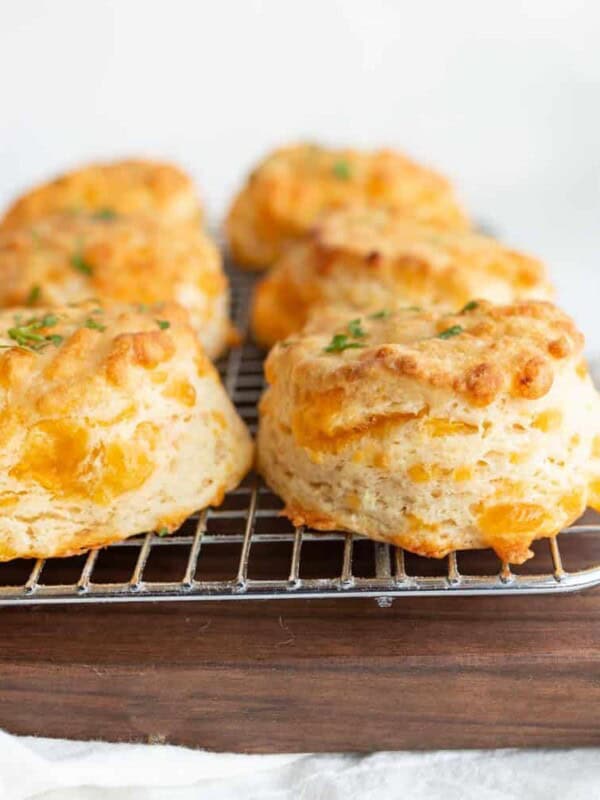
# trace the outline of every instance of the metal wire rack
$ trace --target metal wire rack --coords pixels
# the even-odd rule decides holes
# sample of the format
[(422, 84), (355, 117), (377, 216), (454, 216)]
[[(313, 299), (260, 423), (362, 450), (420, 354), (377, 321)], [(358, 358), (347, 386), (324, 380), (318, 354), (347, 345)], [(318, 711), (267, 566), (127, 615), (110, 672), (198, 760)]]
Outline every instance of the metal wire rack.
[[(582, 589), (600, 584), (600, 535), (600, 515), (587, 515), (558, 538), (537, 543), (535, 558), (517, 570), (499, 562), (490, 551), (453, 553), (441, 561), (420, 558), (402, 550), (342, 532), (323, 533), (292, 525), (278, 514), (282, 504), (254, 474), (250, 476), (215, 509), (208, 509), (188, 519), (177, 533), (164, 539), (150, 532), (80, 557), (33, 561), (17, 561), (0, 565), (0, 605), (132, 601), (374, 597), (381, 606), (390, 605), (394, 597), (411, 596), (557, 593)], [(219, 366), (226, 388), (253, 434), (257, 429), (257, 402), (263, 388), (262, 353), (251, 344), (232, 350)], [(233, 316), (242, 333), (246, 333), (252, 276), (232, 272)]]

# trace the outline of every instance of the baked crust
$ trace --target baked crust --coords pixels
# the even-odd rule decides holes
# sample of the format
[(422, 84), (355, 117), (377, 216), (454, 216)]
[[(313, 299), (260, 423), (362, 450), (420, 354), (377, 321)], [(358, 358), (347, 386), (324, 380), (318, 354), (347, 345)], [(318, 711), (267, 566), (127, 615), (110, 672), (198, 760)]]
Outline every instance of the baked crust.
[(105, 303), (136, 303), (150, 304), (162, 301), (179, 302), (188, 310), (192, 322), (209, 356), (214, 358), (224, 351), (230, 335), (228, 283), (223, 271), (221, 257), (216, 245), (198, 226), (165, 224), (156, 218), (140, 215), (110, 215), (63, 212), (46, 217), (31, 224), (0, 231), (0, 305), (5, 307), (29, 304), (33, 307), (44, 305), (60, 306), (94, 297)]
[(147, 530), (174, 531), (192, 511), (221, 502), (225, 491), (235, 486), (250, 467), (253, 450), (249, 435), (226, 395), (215, 370), (199, 344), (185, 311), (177, 305), (160, 304), (144, 309), (88, 303), (53, 309), (12, 309), (0, 313), (0, 561), (21, 557), (43, 558), (68, 555), (104, 545)]
[(472, 298), (479, 297), (499, 303), (507, 303), (529, 299), (552, 299), (554, 293), (543, 264), (537, 260), (502, 245), (493, 239), (467, 231), (441, 231), (413, 222), (389, 210), (353, 206), (325, 214), (304, 239), (289, 246), (257, 287), (253, 300), (252, 323), (254, 338), (265, 347), (298, 331), (314, 309), (329, 303), (346, 304), (350, 314), (385, 308), (389, 310), (405, 306), (438, 306), (453, 310), (461, 308)]
[(531, 555), (530, 544), (536, 538), (554, 536), (582, 513), (590, 497), (590, 459), (594, 433), (600, 429), (597, 394), (581, 365), (583, 338), (571, 320), (551, 303), (530, 301), (501, 307), (480, 300), (458, 315), (434, 311), (398, 310), (387, 315), (350, 319), (334, 307), (314, 317), (302, 333), (275, 346), (266, 361), (268, 388), (261, 402), (258, 442), (258, 465), (267, 482), (286, 502), (286, 513), (294, 522), (326, 530), (340, 528), (396, 544), (423, 555), (440, 557), (455, 549), (492, 547), (503, 560), (520, 563)]
[[(550, 390), (557, 365), (566, 360), (580, 362), (584, 339), (572, 320), (551, 302), (531, 301), (501, 306), (479, 299), (455, 314), (437, 310), (401, 309), (379, 316), (378, 312), (358, 319), (364, 336), (353, 338), (348, 328), (349, 321), (347, 308), (328, 307), (313, 317), (298, 336), (276, 346), (265, 361), (268, 382), (276, 382), (281, 366), (293, 358), (296, 391), (309, 396), (321, 390), (341, 389), (353, 395), (344, 407), (346, 415), (353, 406), (360, 412), (362, 399), (354, 394), (366, 380), (370, 396), (374, 391), (386, 398), (391, 380), (406, 379), (432, 389), (447, 389), (461, 396), (466, 403), (477, 406), (488, 405), (501, 396), (532, 399), (540, 398)], [(352, 346), (340, 352), (324, 352), (335, 334), (345, 335)], [(455, 329), (457, 333), (446, 338), (446, 333)]]
[(448, 181), (437, 173), (392, 150), (365, 152), (348, 149), (329, 149), (309, 144), (297, 144), (274, 151), (258, 165), (234, 200), (226, 221), (226, 232), (232, 254), (237, 263), (250, 269), (262, 269), (273, 264), (288, 242), (304, 235), (324, 211), (357, 202), (364, 205), (391, 207), (407, 217), (438, 228), (465, 229), (469, 225)]
[(168, 223), (199, 223), (201, 219), (201, 209), (193, 182), (182, 170), (173, 165), (149, 160), (131, 159), (112, 162), (92, 164), (63, 174), (50, 181), (32, 189), (15, 200), (0, 223), (0, 227), (7, 228), (28, 224), (53, 213), (67, 211), (85, 211), (123, 214), (140, 213), (158, 216)]

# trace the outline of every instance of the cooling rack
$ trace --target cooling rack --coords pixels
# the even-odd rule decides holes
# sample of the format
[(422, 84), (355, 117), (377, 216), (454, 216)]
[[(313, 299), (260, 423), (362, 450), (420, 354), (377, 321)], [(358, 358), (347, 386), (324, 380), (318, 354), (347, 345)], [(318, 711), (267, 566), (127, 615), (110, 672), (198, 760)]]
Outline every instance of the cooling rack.
[[(282, 504), (255, 475), (251, 475), (234, 491), (228, 494), (221, 508), (209, 509), (188, 519), (176, 534), (162, 538), (150, 532), (79, 557), (0, 564), (0, 605), (134, 601), (374, 597), (381, 606), (390, 605), (395, 597), (410, 596), (556, 593), (579, 590), (600, 584), (600, 515), (588, 514), (555, 539), (539, 541), (534, 547), (535, 557), (517, 570), (498, 561), (491, 551), (452, 553), (442, 561), (420, 558), (397, 548), (343, 532), (322, 533), (294, 526), (280, 515)], [(263, 388), (262, 353), (250, 343), (231, 351), (218, 367), (226, 388), (253, 434), (257, 430), (257, 400)], [(249, 300), (253, 281), (252, 275), (231, 271), (233, 318), (243, 334), (247, 329)]]

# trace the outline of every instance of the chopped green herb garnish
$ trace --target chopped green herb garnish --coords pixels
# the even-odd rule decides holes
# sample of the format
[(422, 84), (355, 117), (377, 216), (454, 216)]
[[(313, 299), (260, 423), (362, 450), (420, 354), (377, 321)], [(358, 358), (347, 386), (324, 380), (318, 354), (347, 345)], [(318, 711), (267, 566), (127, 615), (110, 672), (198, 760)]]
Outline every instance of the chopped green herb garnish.
[(90, 329), (97, 330), (101, 332), (106, 331), (106, 326), (100, 323), (96, 320), (92, 318), (88, 318), (84, 323), (85, 327)]
[(47, 314), (41, 318), (31, 318), (24, 323), (21, 323), (21, 315), (16, 315), (15, 319), (16, 325), (7, 331), (8, 336), (21, 347), (34, 351), (40, 351), (50, 344), (57, 346), (62, 343), (63, 337), (57, 334), (46, 335), (39, 333), (40, 330), (51, 327), (57, 324), (59, 318), (54, 314)]
[(103, 220), (112, 220), (117, 217), (117, 213), (111, 208), (106, 207), (100, 209), (92, 215), (94, 219)]
[(470, 301), (463, 307), (459, 313), (465, 313), (471, 311), (475, 309), (480, 305), (477, 301)]
[(81, 247), (71, 256), (70, 262), (72, 267), (81, 273), (86, 275), (91, 276), (93, 272), (92, 266), (85, 260)]
[(168, 535), (169, 535), (169, 531), (167, 527), (163, 527), (156, 531), (157, 535), (162, 538)]
[(155, 320), (158, 326), (161, 330), (165, 330), (169, 328), (171, 323), (169, 321), (165, 320), (161, 320), (157, 319), (158, 320)]
[(332, 338), (328, 346), (324, 347), (324, 352), (341, 352), (347, 349), (358, 348), (364, 348), (366, 345), (362, 343), (349, 341), (349, 337), (345, 334), (335, 334)]
[(27, 297), (26, 302), (28, 306), (34, 305), (39, 299), (41, 295), (41, 286), (37, 285), (32, 286)]
[(348, 162), (343, 160), (339, 160), (333, 164), (332, 171), (335, 177), (341, 180), (349, 180), (351, 177), (351, 170), (350, 166)]
[(367, 319), (374, 320), (379, 320), (388, 318), (391, 314), (391, 311), (388, 309), (383, 309), (375, 313), (369, 315)]
[(360, 317), (349, 322), (347, 327), (352, 337), (357, 338), (362, 338), (366, 337), (366, 333), (362, 327)]
[(459, 325), (455, 325), (444, 330), (437, 334), (437, 338), (446, 339), (451, 338), (460, 334), (464, 331), (463, 327)]
[(27, 326), (22, 326), (20, 327), (14, 327), (9, 329), (8, 332), (9, 337), (15, 341), (22, 347), (28, 347), (32, 349), (37, 349), (33, 346), (46, 341), (46, 337), (36, 333), (28, 328)]
[[(346, 334), (337, 334), (332, 337), (330, 344), (324, 348), (324, 352), (341, 352), (347, 349), (356, 348), (361, 348), (366, 346), (365, 344), (356, 342), (349, 341), (350, 337)], [(346, 327), (351, 337), (355, 339), (366, 338), (367, 332), (363, 329), (360, 317), (350, 321)]]

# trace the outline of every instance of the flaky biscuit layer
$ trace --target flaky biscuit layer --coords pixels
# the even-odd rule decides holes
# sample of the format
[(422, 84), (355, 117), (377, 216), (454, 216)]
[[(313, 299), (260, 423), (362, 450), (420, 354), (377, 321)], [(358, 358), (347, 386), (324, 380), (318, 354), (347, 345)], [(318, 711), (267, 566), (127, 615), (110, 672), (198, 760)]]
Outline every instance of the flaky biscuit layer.
[(106, 308), (92, 302), (56, 309), (0, 311), (0, 562), (14, 558), (66, 556), (116, 541), (146, 530), (174, 531), (192, 511), (221, 502), (224, 493), (238, 483), (250, 466), (253, 448), (248, 432), (227, 397), (216, 372), (200, 346), (185, 311), (177, 306), (157, 305), (141, 311), (122, 306)]
[(598, 400), (581, 356), (583, 338), (569, 318), (549, 303), (532, 302), (497, 307), (480, 300), (459, 315), (407, 310), (348, 321), (332, 309), (297, 336), (275, 346), (266, 363), (268, 387), (262, 402), (258, 442), (259, 466), (269, 485), (283, 497), (289, 518), (322, 529), (345, 529), (396, 544), (421, 554), (440, 557), (452, 550), (492, 546), (501, 558), (519, 564), (531, 555), (530, 544), (536, 538), (553, 536), (581, 514), (590, 498), (590, 455), (598, 426)]

